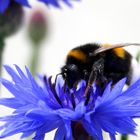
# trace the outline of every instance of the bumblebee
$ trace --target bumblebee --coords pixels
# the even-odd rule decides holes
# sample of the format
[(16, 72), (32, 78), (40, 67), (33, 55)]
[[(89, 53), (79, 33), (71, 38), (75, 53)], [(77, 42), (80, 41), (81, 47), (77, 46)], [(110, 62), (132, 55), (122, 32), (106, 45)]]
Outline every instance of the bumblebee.
[(140, 44), (134, 43), (128, 43), (112, 45), (106, 44), (99, 44), (93, 43), (95, 44), (86, 44), (75, 48), (70, 51), (67, 56), (65, 65), (61, 68), (61, 72), (66, 84), (69, 88), (72, 88), (76, 86), (79, 81), (83, 79), (83, 80), (87, 81), (87, 88), (85, 92), (85, 96), (86, 95), (93, 82), (97, 82), (95, 83), (102, 89), (104, 89), (107, 83), (111, 81), (114, 84), (121, 79), (125, 77), (127, 77), (127, 84), (129, 85), (131, 81), (132, 70), (131, 63), (132, 58), (131, 54), (126, 51), (123, 47), (133, 45), (139, 46)]

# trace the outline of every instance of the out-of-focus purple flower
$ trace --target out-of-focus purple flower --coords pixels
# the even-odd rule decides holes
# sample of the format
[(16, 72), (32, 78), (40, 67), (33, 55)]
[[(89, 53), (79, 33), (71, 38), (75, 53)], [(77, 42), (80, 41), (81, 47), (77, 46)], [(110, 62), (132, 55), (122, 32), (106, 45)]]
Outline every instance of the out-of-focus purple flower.
[(40, 44), (45, 37), (47, 33), (47, 28), (48, 30), (47, 25), (48, 23), (46, 17), (46, 13), (45, 13), (39, 9), (38, 9), (34, 11), (31, 17), (28, 29), (28, 33), (31, 40), (35, 47), (37, 46), (37, 48), (39, 44), (40, 46)]
[(109, 83), (104, 92), (102, 96), (98, 96), (98, 90), (95, 84), (93, 84), (90, 94), (89, 100), (83, 96), (85, 91), (86, 85), (85, 81), (79, 82), (76, 89), (72, 89), (66, 88), (64, 93), (64, 80), (60, 77), (57, 78), (54, 83), (51, 82), (51, 78), (43, 77), (40, 76), (41, 84), (39, 85), (32, 76), (28, 69), (26, 67), (26, 73), (25, 75), (17, 65), (15, 70), (8, 66), (4, 66), (6, 70), (12, 78), (12, 82), (5, 79), (1, 79), (2, 84), (12, 93), (13, 97), (11, 98), (4, 98), (0, 99), (0, 104), (11, 108), (15, 109), (12, 115), (0, 118), (0, 120), (6, 123), (0, 127), (3, 131), (0, 138), (4, 138), (18, 133), (23, 133), (21, 137), (23, 138), (35, 133), (34, 140), (43, 140), (45, 136), (45, 133), (49, 132), (57, 128), (54, 138), (54, 140), (71, 140), (76, 137), (77, 132), (76, 128), (77, 124), (83, 127), (84, 131), (83, 133), (87, 134), (93, 139), (103, 140), (102, 131), (103, 130), (109, 133), (111, 140), (115, 140), (115, 136), (117, 133), (124, 134), (135, 134), (136, 124), (132, 119), (140, 116), (140, 79), (132, 85), (124, 92), (122, 90), (125, 84), (126, 80), (125, 78), (121, 80), (112, 88), (111, 83)]

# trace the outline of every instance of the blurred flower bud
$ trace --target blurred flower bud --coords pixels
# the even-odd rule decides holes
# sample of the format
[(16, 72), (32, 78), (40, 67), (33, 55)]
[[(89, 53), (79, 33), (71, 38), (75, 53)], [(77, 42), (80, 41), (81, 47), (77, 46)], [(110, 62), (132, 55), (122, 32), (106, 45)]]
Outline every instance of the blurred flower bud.
[(8, 36), (16, 32), (19, 28), (22, 22), (23, 16), (23, 11), (22, 6), (17, 3), (13, 1), (11, 1), (8, 7), (4, 13), (0, 13), (0, 38), (4, 38), (3, 39)]
[(29, 34), (29, 36), (32, 42), (37, 45), (41, 43), (44, 38), (45, 38), (46, 34), (47, 27), (45, 14), (40, 10), (36, 10), (32, 15), (30, 21), (28, 30)]

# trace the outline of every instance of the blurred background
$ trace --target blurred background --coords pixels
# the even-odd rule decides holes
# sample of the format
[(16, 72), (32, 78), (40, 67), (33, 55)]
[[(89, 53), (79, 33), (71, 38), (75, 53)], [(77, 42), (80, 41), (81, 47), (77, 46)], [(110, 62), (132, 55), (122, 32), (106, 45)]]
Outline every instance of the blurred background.
[[(60, 72), (60, 69), (63, 65), (65, 61), (65, 58), (69, 50), (77, 46), (87, 43), (91, 43), (95, 42), (100, 43), (108, 43), (112, 44), (119, 43), (125, 43), (129, 42), (134, 43), (140, 43), (140, 1), (138, 0), (86, 0), (81, 0), (81, 2), (76, 2), (72, 0), (73, 9), (68, 7), (61, 2), (61, 8), (57, 9), (53, 7), (48, 7), (42, 3), (40, 3), (34, 0), (30, 0), (31, 2), (32, 8), (24, 8), (24, 16), (23, 21), (20, 27), (17, 32), (9, 36), (5, 40), (5, 46), (3, 50), (2, 59), (2, 64), (6, 64), (12, 66), (16, 64), (24, 70), (24, 66), (28, 66), (32, 70), (33, 74), (37, 73), (49, 75), (54, 75)], [(31, 21), (38, 23), (38, 18), (43, 20), (44, 24), (40, 26), (44, 29), (42, 29), (42, 34), (41, 39), (37, 42), (34, 41), (35, 36), (31, 28), (33, 24)], [(133, 56), (135, 59), (140, 49), (140, 47), (131, 46), (126, 48)], [(134, 81), (139, 78), (140, 72), (139, 65), (135, 63), (134, 70)], [(1, 87), (1, 97), (7, 97), (11, 96), (5, 88)], [(138, 136), (129, 136), (130, 140), (134, 139), (139, 140), (140, 138), (140, 128), (138, 125)], [(19, 140), (19, 135), (16, 135), (3, 140)], [(46, 135), (46, 139), (53, 140), (53, 132)], [(9, 78), (8, 74), (7, 74), (2, 67), (2, 77)], [(10, 114), (9, 113), (10, 110), (3, 108), (2, 115)], [(39, 57), (34, 58), (34, 54)], [(34, 13), (37, 15), (33, 18)], [(106, 136), (105, 140), (109, 138)], [(3, 28), (1, 25), (0, 29)]]

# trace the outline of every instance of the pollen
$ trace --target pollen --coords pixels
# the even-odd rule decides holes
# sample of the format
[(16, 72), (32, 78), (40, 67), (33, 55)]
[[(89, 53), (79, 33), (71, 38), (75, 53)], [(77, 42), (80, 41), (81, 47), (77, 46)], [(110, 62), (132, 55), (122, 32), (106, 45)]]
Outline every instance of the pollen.
[(112, 50), (115, 52), (114, 53), (119, 57), (124, 58), (125, 56), (125, 50), (122, 48), (116, 48)]
[(81, 52), (83, 51), (77, 50), (73, 50), (69, 52), (67, 57), (73, 57), (81, 61), (85, 62), (86, 61), (86, 57), (85, 53)]

